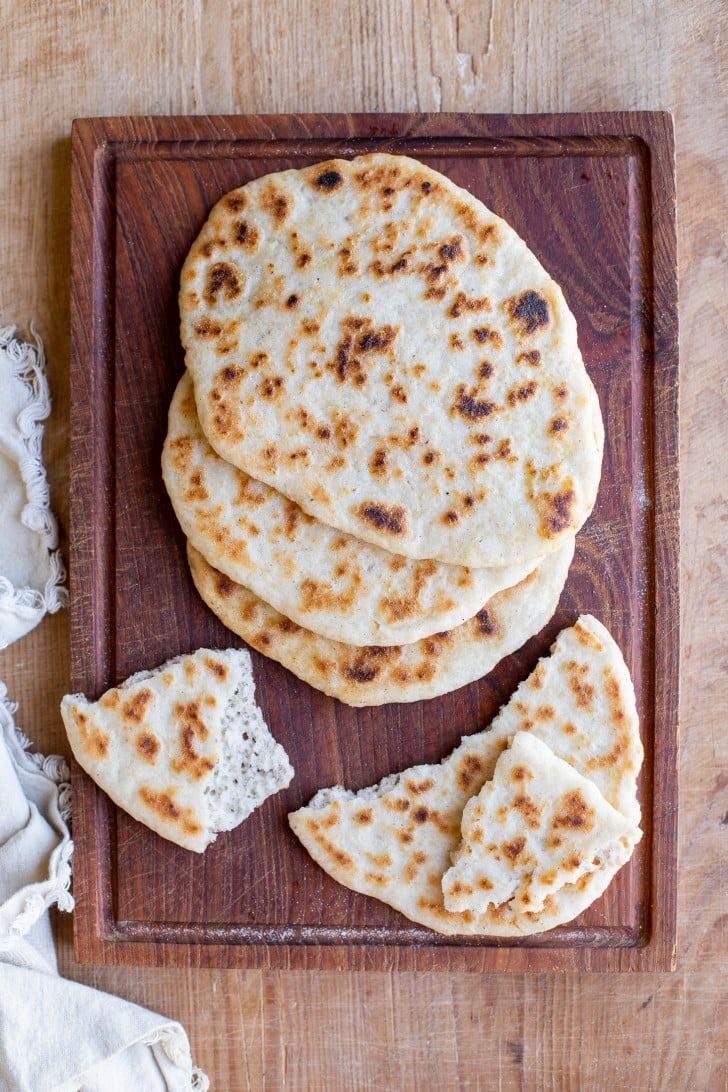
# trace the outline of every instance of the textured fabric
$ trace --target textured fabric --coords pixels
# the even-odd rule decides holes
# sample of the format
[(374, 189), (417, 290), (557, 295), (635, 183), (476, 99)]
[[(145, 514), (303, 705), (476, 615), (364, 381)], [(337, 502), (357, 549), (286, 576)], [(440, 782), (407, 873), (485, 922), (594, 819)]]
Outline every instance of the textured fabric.
[(73, 847), (67, 823), (70, 801), (67, 766), (63, 758), (29, 754), (27, 738), (14, 726), (15, 706), (7, 700), (6, 687), (0, 682), (0, 938), (0, 1092), (128, 1092), (134, 1088), (148, 1092), (202, 1092), (209, 1087), (206, 1076), (192, 1065), (188, 1040), (181, 1025), (118, 998), (58, 977), (48, 910), (55, 903), (63, 910), (72, 910), (70, 859)]
[(73, 846), (67, 824), (70, 802), (67, 766), (64, 759), (56, 756), (45, 757), (28, 753), (28, 739), (16, 729), (13, 718), (16, 706), (8, 701), (5, 685), (0, 682), (0, 866), (0, 956), (33, 926), (51, 905), (57, 904), (61, 910), (72, 910), (73, 900), (69, 891), (71, 875), (70, 862)]
[[(209, 1086), (205, 1075), (193, 1068), (186, 1034), (180, 1025), (129, 1003), (59, 977), (48, 910), (51, 905), (70, 912), (74, 904), (70, 892), (72, 843), (67, 823), (70, 811), (70, 787), (65, 759), (29, 753), (29, 740), (14, 726), (15, 705), (9, 702), (5, 685), (0, 682), (0, 1092), (102, 1092), (205, 1090)], [(12, 327), (0, 328), (0, 628), (0, 650), (30, 631), (45, 615), (66, 605), (65, 573), (57, 546), (57, 526), (49, 505), (48, 484), (42, 460), (43, 421), (51, 410), (42, 347), (21, 342)]]
[(45, 373), (42, 343), (36, 339), (35, 347), (16, 338), (14, 327), (0, 328), (0, 528), (0, 650), (32, 630), (47, 612), (55, 612), (67, 603), (67, 590), (62, 586), (65, 575), (62, 561), (57, 549), (57, 526), (49, 504), (49, 489), (42, 458), (43, 421), (50, 411), (50, 399)]

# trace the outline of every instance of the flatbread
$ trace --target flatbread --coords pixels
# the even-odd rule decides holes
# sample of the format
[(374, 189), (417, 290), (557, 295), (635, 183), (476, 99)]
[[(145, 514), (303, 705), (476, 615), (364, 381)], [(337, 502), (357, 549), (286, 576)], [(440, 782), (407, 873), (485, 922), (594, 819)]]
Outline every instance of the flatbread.
[(273, 738), (255, 701), (254, 681), (249, 653), (244, 650), (215, 651), (204, 649), (168, 662), (153, 672), (140, 672), (93, 703), (80, 694), (64, 696), (61, 713), (74, 757), (105, 793), (120, 807), (155, 832), (189, 850), (203, 852), (220, 831), (234, 828), (268, 797), (288, 785), (294, 773), (284, 750)]
[(499, 756), (518, 730), (528, 730), (548, 744), (552, 751), (594, 782), (605, 798), (635, 826), (640, 818), (635, 785), (642, 758), (634, 691), (620, 651), (606, 629), (592, 617), (583, 615), (575, 626), (561, 632), (548, 657), (541, 660), (486, 731), (464, 738), (458, 748), (438, 765), (422, 765), (384, 779), (378, 786), (355, 793), (339, 787), (320, 791), (307, 806), (289, 816), (291, 827), (315, 861), (339, 883), (389, 904), (410, 919), (444, 934), (519, 936), (544, 931), (576, 917), (603, 892), (618, 868), (614, 865), (586, 875), (546, 897), (542, 911), (519, 913), (507, 904), (483, 913), (446, 911), (441, 882), (461, 842), (461, 820), (465, 806), (492, 776)]
[(473, 616), (491, 596), (517, 583), (535, 566), (530, 562), (498, 568), (473, 570), (431, 561), (412, 561), (332, 529), (311, 517), (283, 495), (221, 459), (208, 444), (199, 425), (190, 377), (183, 375), (170, 406), (168, 432), (162, 456), (163, 478), (184, 533), (209, 562), (233, 580), (241, 583), (293, 621), (325, 637), (355, 645), (394, 645), (413, 641), (456, 626)]
[(604, 433), (597, 398), (580, 356), (574, 319), (560, 289), (513, 230), (467, 192), (414, 159), (374, 154), (261, 177), (225, 196), (213, 209), (183, 267), (180, 294), (181, 332), (204, 433), (223, 458), (279, 490), (324, 523), (405, 556), (476, 567), (498, 566), (536, 559), (576, 533), (593, 508), (600, 474)]
[(567, 884), (575, 884), (583, 875), (614, 866), (621, 867), (630, 857), (642, 832), (607, 802), (593, 783), (556, 755), (534, 733), (520, 731), (498, 759), (492, 779), (465, 806), (461, 823), (462, 842), (442, 880), (446, 910), (483, 912), (508, 902), (516, 912), (541, 912), (547, 898)]
[(453, 629), (404, 646), (357, 648), (328, 640), (298, 626), (241, 585), (214, 570), (189, 544), (188, 557), (195, 585), (206, 603), (226, 626), (259, 651), (282, 664), (300, 678), (329, 695), (353, 706), (372, 706), (395, 702), (411, 702), (447, 693), (486, 675), (505, 656), (511, 653), (542, 628), (553, 615), (566, 580), (574, 549), (574, 539), (563, 544), (558, 552), (547, 556), (541, 565), (515, 587), (502, 592), (486, 602), (472, 619)]

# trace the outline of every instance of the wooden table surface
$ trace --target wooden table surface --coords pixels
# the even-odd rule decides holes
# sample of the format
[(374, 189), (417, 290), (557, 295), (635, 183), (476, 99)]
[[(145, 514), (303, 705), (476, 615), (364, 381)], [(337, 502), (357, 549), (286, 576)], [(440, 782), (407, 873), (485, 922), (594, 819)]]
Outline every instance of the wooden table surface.
[[(726, 1088), (726, 834), (728, 830), (728, 491), (725, 468), (728, 445), (728, 310), (728, 6), (720, 0), (693, 2), (458, 0), (259, 0), (1, 0), (0, 55), (0, 319), (26, 326), (34, 318), (46, 344), (55, 405), (46, 436), (46, 457), (65, 542), (68, 521), (70, 123), (74, 115), (397, 110), (529, 111), (671, 108), (676, 119), (681, 308), (682, 617), (680, 867), (678, 971), (670, 975), (509, 975), (183, 971), (80, 967), (73, 961), (70, 916), (58, 918), (61, 972), (174, 1016), (188, 1027), (196, 1059), (219, 1089), (559, 1089), (709, 1090)], [(69, 620), (62, 613), (0, 656), (0, 676), (20, 706), (19, 721), (41, 750), (68, 752), (57, 708), (69, 682)]]

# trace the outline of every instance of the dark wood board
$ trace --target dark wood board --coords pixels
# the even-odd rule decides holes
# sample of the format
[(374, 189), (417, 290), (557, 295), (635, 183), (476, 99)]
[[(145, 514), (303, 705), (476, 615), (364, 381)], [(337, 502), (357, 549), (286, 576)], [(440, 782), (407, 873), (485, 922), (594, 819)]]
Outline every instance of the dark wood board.
[[(240, 643), (204, 607), (195, 592), (184, 561), (183, 543), (158, 471), (168, 403), (183, 364), (178, 332), (177, 285), (182, 260), (214, 201), (227, 190), (263, 173), (372, 150), (405, 152), (450, 175), (512, 224), (559, 282), (577, 319), (581, 349), (600, 396), (606, 427), (604, 471), (596, 510), (578, 538), (575, 560), (558, 611), (547, 627), (482, 681), (430, 702), (356, 711), (322, 695), (254, 652), (258, 698), (272, 730), (289, 752), (297, 774), (291, 785), (199, 858), (157, 837), (114, 807), (78, 768), (74, 769), (76, 952), (79, 961), (167, 965), (495, 970), (665, 970), (674, 966), (677, 873), (678, 613), (678, 424), (677, 285), (672, 118), (660, 112), (521, 116), (361, 115), (83, 119), (74, 123), (72, 214), (72, 654), (74, 687), (94, 697), (133, 672), (202, 645), (224, 647)], [(286, 813), (307, 801), (318, 787), (340, 782), (357, 789), (410, 764), (438, 761), (466, 734), (484, 727), (561, 629), (586, 610), (606, 623), (623, 650), (636, 686), (646, 757), (640, 784), (645, 836), (634, 857), (598, 902), (576, 921), (543, 936), (507, 942), (440, 937), (403, 919), (395, 910), (338, 886), (311, 861), (287, 828)]]

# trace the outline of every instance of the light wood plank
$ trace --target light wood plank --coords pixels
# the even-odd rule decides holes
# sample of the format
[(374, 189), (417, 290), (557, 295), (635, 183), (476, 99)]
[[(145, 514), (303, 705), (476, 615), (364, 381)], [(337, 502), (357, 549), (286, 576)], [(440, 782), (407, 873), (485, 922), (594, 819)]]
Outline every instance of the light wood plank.
[[(133, 970), (79, 967), (72, 960), (68, 919), (59, 931), (63, 972), (177, 1016), (188, 1025), (198, 1060), (212, 1076), (214, 1088), (462, 1088), (708, 1090), (726, 1088), (725, 1020), (718, 1016), (726, 1002), (725, 843), (728, 678), (728, 494), (724, 466), (728, 413), (725, 375), (728, 193), (728, 10), (720, 0), (594, 4), (492, 0), (339, 0), (338, 4), (286, 0), (270, 3), (133, 0), (105, 3), (82, 0), (5, 0), (0, 41), (0, 99), (3, 121), (0, 168), (0, 314), (24, 323), (34, 316), (47, 344), (56, 406), (45, 444), (57, 511), (67, 529), (69, 126), (73, 116), (100, 114), (319, 110), (544, 110), (672, 107), (677, 126), (682, 348), (683, 625), (681, 839), (679, 973), (671, 976), (432, 976)], [(0, 675), (22, 704), (20, 720), (43, 750), (63, 749), (56, 705), (68, 682), (68, 618), (58, 616), (0, 657)]]

